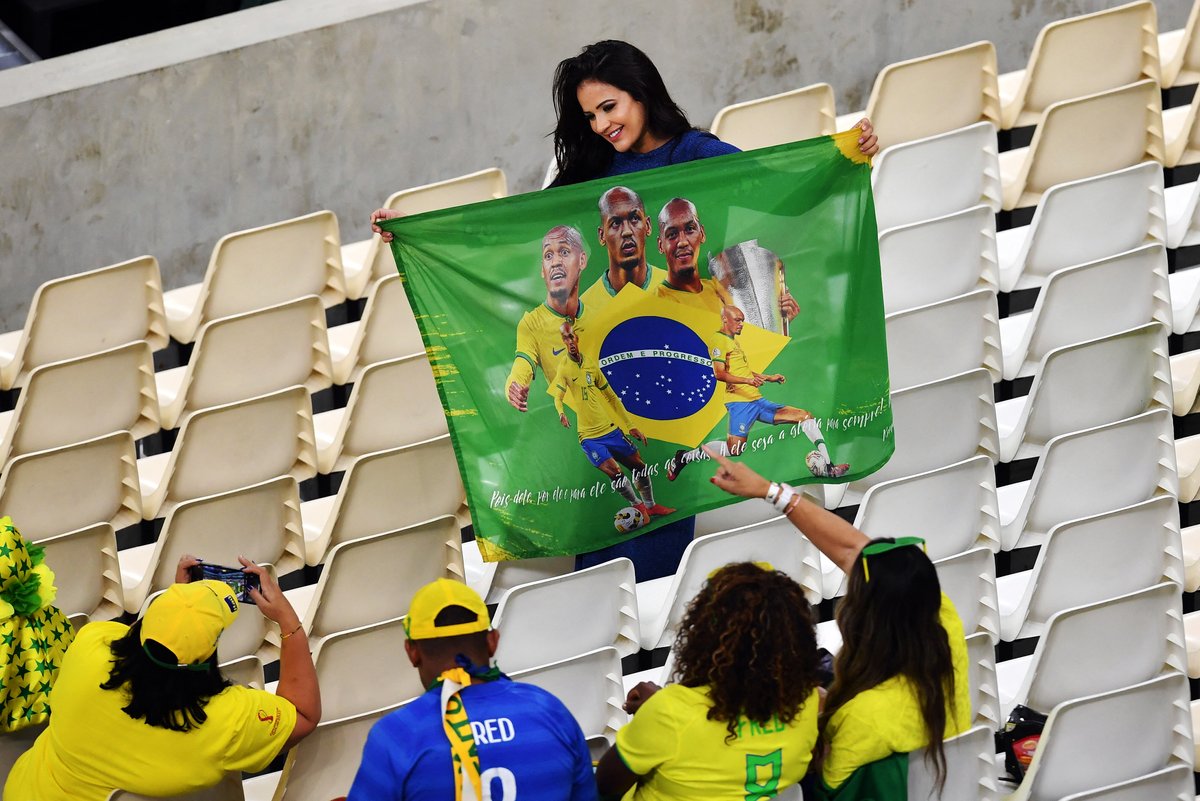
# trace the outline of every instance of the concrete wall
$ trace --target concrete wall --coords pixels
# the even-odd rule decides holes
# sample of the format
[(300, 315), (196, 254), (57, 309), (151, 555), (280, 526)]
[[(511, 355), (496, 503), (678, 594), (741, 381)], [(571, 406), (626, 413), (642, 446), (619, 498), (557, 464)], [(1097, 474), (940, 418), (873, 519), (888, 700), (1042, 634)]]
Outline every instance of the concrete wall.
[[(635, 42), (655, 59), (674, 95), (696, 123), (705, 126), (723, 105), (823, 80), (838, 90), (839, 112), (863, 108), (876, 72), (888, 63), (985, 38), (996, 42), (1002, 71), (1023, 67), (1038, 30), (1049, 21), (1117, 5), (1113, 0), (881, 0), (854, 4), (809, 0), (654, 0), (636, 4), (549, 0), (288, 0), (201, 23), (0, 72), (0, 331), (21, 327), (33, 289), (47, 279), (149, 253), (160, 258), (167, 288), (200, 280), (212, 246), (222, 234), (325, 208), (338, 213), (344, 242), (364, 238), (366, 216), (392, 191), (494, 165), (504, 168), (513, 192), (536, 189), (549, 159), (553, 117), (549, 89), (554, 64), (590, 41), (616, 37)], [(1161, 29), (1183, 26), (1191, 0), (1158, 0)]]

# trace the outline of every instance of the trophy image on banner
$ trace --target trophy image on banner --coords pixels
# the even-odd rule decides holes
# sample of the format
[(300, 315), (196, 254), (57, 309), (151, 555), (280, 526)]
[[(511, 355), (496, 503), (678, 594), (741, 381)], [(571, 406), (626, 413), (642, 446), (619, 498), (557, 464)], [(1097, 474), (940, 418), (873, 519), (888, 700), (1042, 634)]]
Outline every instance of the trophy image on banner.
[(709, 274), (725, 287), (736, 306), (744, 312), (746, 322), (775, 333), (788, 335), (788, 323), (781, 314), (781, 299), (785, 290), (784, 265), (776, 254), (758, 244), (757, 240), (749, 240), (726, 249), (715, 256), (709, 255)]

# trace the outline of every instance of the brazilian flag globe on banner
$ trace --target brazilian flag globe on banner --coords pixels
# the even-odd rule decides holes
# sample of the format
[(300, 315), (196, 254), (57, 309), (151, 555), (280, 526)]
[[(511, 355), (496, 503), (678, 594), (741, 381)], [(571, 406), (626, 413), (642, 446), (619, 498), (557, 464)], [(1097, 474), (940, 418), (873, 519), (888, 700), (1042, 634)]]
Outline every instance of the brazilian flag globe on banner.
[(394, 235), (392, 251), (424, 339), (456, 452), (481, 553), (490, 560), (584, 553), (645, 533), (667, 522), (737, 501), (710, 484), (715, 467), (698, 448), (708, 442), (775, 480), (796, 484), (854, 481), (880, 468), (894, 451), (877, 238), (868, 160), (857, 151), (857, 131), (386, 221), (380, 225)]

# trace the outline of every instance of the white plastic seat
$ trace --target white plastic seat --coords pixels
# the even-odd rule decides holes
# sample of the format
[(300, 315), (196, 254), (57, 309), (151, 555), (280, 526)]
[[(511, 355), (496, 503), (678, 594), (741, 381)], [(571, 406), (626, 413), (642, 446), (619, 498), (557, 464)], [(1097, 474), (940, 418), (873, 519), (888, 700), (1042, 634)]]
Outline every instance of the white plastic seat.
[(263, 661), (257, 656), (251, 655), (224, 662), (219, 665), (221, 674), (235, 684), (261, 690), (265, 688), (265, 674)]
[(1151, 322), (1171, 325), (1171, 289), (1168, 282), (1166, 250), (1161, 244), (1150, 244), (1111, 257), (1058, 270), (1049, 276), (1031, 312), (1010, 315), (999, 322), (1003, 346), (1004, 378), (1008, 380), (1033, 374), (1044, 357), (1054, 349), (1122, 331)]
[[(1023, 782), (1009, 798), (1013, 801), (1058, 801), (1069, 795), (1132, 779), (1178, 764), (1191, 765), (1192, 733), (1186, 678), (1180, 673), (1158, 677), (1135, 685), (1064, 702), (1051, 710), (1032, 762)], [(1108, 653), (1105, 662), (1113, 661)]]
[(91, 620), (112, 620), (124, 613), (124, 599), (120, 576), (115, 533), (110, 523), (100, 523), (79, 530), (42, 540), (37, 544), (45, 549), (45, 563), (55, 572), (57, 593), (54, 604), (68, 616), (83, 613)]
[[(1054, 185), (1114, 171), (1150, 160), (1162, 163), (1165, 150), (1162, 129), (1161, 100), (1158, 84), (1152, 80), (1143, 81), (1055, 103), (1047, 108), (1043, 119), (1036, 129), (1030, 146), (1007, 151), (999, 156), (1005, 210), (1037, 205), (1045, 191)], [(1104, 131), (1104, 136), (1080, 137), (1079, 131)]]
[(496, 604), (510, 588), (540, 580), (565, 575), (575, 570), (575, 559), (574, 555), (485, 562), (480, 551), (478, 539), (473, 539), (462, 544), (465, 582), (490, 604)]
[(731, 562), (764, 561), (793, 578), (803, 589), (810, 602), (815, 603), (821, 599), (821, 576), (817, 550), (787, 519), (780, 518), (728, 531), (697, 537), (686, 547), (675, 575), (640, 582), (636, 586), (641, 648), (650, 649), (671, 645), (688, 604), (698, 593), (710, 574), (715, 570)]
[(304, 523), (306, 564), (313, 565), (320, 563), (329, 549), (340, 543), (400, 528), (440, 516), (454, 514), (465, 498), (454, 450), (449, 434), (422, 442), (365, 455), (350, 465), (335, 496), (327, 496), (302, 503), (300, 509)]
[(896, 449), (890, 460), (874, 474), (847, 485), (826, 485), (827, 507), (858, 504), (867, 490), (886, 481), (929, 471), (982, 455), (994, 460), (999, 450), (991, 374), (981, 368), (892, 393), (891, 400)]
[(885, 313), (899, 312), (981, 289), (996, 291), (997, 285), (995, 214), (992, 208), (983, 203), (942, 216), (891, 228), (880, 233), (879, 246)]
[(322, 716), (329, 719), (338, 719), (364, 713), (379, 707), (408, 701), (426, 692), (417, 669), (411, 665), (404, 647), (406, 640), (402, 617), (332, 634), (323, 639), (314, 650), (313, 659), (321, 692)]
[(1175, 444), (1175, 452), (1179, 483), (1178, 498), (1181, 503), (1190, 503), (1195, 500), (1200, 493), (1200, 435), (1194, 435), (1177, 440)]
[(995, 646), (986, 632), (978, 632), (966, 638), (968, 657), (968, 681), (971, 693), (973, 725), (986, 725), (989, 729), (996, 730), (1000, 727), (1001, 722), (996, 671)]
[(836, 130), (835, 102), (833, 88), (824, 82), (789, 91), (727, 106), (718, 111), (710, 129), (714, 135), (744, 151), (833, 134)]
[(1200, 161), (1200, 126), (1197, 125), (1200, 108), (1195, 97), (1188, 105), (1164, 109), (1163, 116), (1164, 139), (1166, 147), (1164, 165), (1171, 168), (1194, 164)]
[(1190, 268), (1171, 273), (1169, 279), (1172, 314), (1173, 332), (1179, 334), (1200, 330), (1200, 269)]
[[(243, 787), (240, 773), (235, 772), (228, 774), (215, 786), (201, 790), (194, 791), (171, 797), (182, 801), (244, 801)], [(108, 801), (152, 801), (155, 796), (147, 796), (122, 790), (115, 790), (108, 797)]]
[(177, 503), (242, 487), (282, 475), (290, 475), (299, 482), (315, 475), (317, 456), (314, 445), (310, 396), (303, 386), (295, 386), (268, 394), (197, 411), (184, 419), (173, 451), (138, 459), (144, 518), (149, 520), (166, 515)]
[(1179, 586), (1168, 581), (1145, 589), (1056, 612), (1048, 618), (1033, 655), (997, 663), (1002, 720), (1006, 718), (1018, 702), (1041, 712), (1067, 700), (1123, 687), (1167, 673), (1180, 674), (1187, 666), (1184, 638), (1184, 625), (1179, 609)]
[[(383, 206), (410, 215), (505, 197), (507, 193), (507, 183), (503, 171), (497, 168), (490, 168), (451, 179), (399, 191), (391, 195)], [(369, 294), (371, 285), (379, 279), (396, 273), (396, 266), (389, 247), (383, 247), (379, 236), (373, 234), (371, 238), (346, 245), (341, 251), (347, 296), (352, 299), (359, 299)]]
[(771, 505), (758, 498), (735, 502), (712, 510), (699, 513), (695, 518), (694, 537), (721, 532), (778, 519), (782, 515)]
[(1039, 124), (1052, 104), (1147, 79), (1158, 81), (1160, 72), (1157, 32), (1157, 17), (1154, 4), (1148, 0), (1142, 0), (1110, 9), (1051, 22), (1039, 31), (1026, 69), (1000, 75), (999, 88), (1002, 107), (1002, 129)]
[(121, 551), (122, 573), (127, 611), (136, 612), (151, 593), (167, 588), (175, 579), (176, 564), (183, 555), (192, 554), (211, 564), (239, 567), (238, 557), (243, 556), (259, 564), (272, 564), (282, 574), (303, 566), (303, 540), (297, 483), (291, 476), (282, 476), (251, 486), (183, 502), (169, 512), (156, 542)]
[(163, 429), (173, 429), (191, 412), (261, 395), (301, 384), (312, 394), (332, 385), (332, 369), (326, 337), (325, 315), (319, 296), (308, 296), (269, 307), (209, 321), (199, 328), (189, 362), (183, 366), (158, 372), (155, 376)]
[(116, 431), (129, 431), (136, 440), (157, 432), (160, 428), (151, 349), (146, 341), (138, 341), (98, 353), (43, 365), (31, 371), (13, 411), (0, 413), (0, 467), (14, 456), (80, 442)]
[(1042, 196), (1030, 224), (997, 232), (996, 242), (999, 264), (999, 288), (1003, 292), (1039, 287), (1051, 273), (1059, 269), (1105, 258), (1149, 244), (1166, 242), (1172, 248), (1168, 235), (1166, 200), (1170, 190), (1163, 190), (1163, 167), (1156, 161), (1144, 161), (1131, 167), (1050, 186)]
[(1172, 382), (1173, 412), (1175, 416), (1181, 417), (1198, 410), (1200, 387), (1200, 350), (1192, 350), (1170, 356), (1170, 366)]
[(23, 330), (0, 334), (0, 391), (23, 386), (30, 371), (41, 365), (107, 350), (119, 345), (145, 340), (153, 350), (161, 350), (167, 343), (167, 325), (164, 313), (158, 261), (149, 255), (126, 262), (49, 281), (35, 290)]
[(846, 130), (865, 115), (871, 119), (882, 148), (950, 131), (980, 122), (1000, 125), (1000, 107), (995, 46), (989, 41), (981, 41), (949, 50), (887, 65), (877, 74), (865, 112), (838, 115), (837, 130)]
[(1200, 243), (1200, 182), (1193, 181), (1189, 183), (1182, 183), (1166, 188), (1164, 192), (1166, 223), (1166, 243), (1170, 248), (1190, 247)]
[(1000, 461), (1007, 462), (1039, 455), (1049, 440), (1058, 435), (1127, 418), (1149, 410), (1171, 408), (1170, 372), (1167, 350), (1167, 327), (1160, 323), (1152, 323), (1117, 333), (1054, 349), (1043, 358), (1036, 372), (1028, 395), (996, 403), (996, 414), (1000, 443)]
[(996, 293), (989, 289), (980, 289), (973, 292), (889, 315), (885, 318), (890, 384), (893, 392), (982, 367), (987, 369), (993, 380), (999, 380), (1001, 364), (1001, 343)]
[[(614, 741), (617, 730), (628, 722), (629, 716), (622, 708), (625, 697), (622, 683), (621, 658), (616, 648), (605, 647), (543, 665), (522, 670), (509, 674), (513, 680), (534, 685), (556, 696), (567, 707), (587, 738), (594, 759), (598, 759)], [(506, 634), (502, 630), (500, 637), (502, 647)]]
[(363, 368), (371, 364), (424, 351), (422, 337), (400, 276), (395, 274), (380, 279), (367, 301), (361, 319), (328, 329), (329, 348), (333, 363), (333, 382), (340, 385), (355, 382)]
[(142, 517), (142, 500), (138, 488), (138, 469), (133, 437), (127, 432), (116, 432), (104, 436), (62, 447), (26, 454), (10, 461), (0, 479), (0, 508), (13, 519), (27, 541), (34, 542), (103, 522), (117, 530), (139, 523)]
[(943, 742), (946, 765), (946, 776), (940, 797), (936, 793), (936, 777), (926, 760), (924, 748), (911, 752), (908, 761), (908, 798), (917, 801), (936, 798), (978, 801), (992, 801), (996, 798), (997, 786), (993, 759), (994, 735), (990, 727), (980, 725)]
[(882, 231), (897, 226), (942, 216), (984, 204), (996, 211), (1000, 209), (1002, 193), (995, 126), (987, 122), (980, 122), (958, 130), (894, 146), (880, 152), (874, 159), (872, 182), (878, 229)]
[(1175, 499), (1167, 494), (1119, 509), (1061, 523), (1050, 529), (1032, 569), (1000, 577), (997, 582), (1001, 619), (1001, 639), (1008, 641), (1039, 636), (1048, 618), (1056, 612), (1149, 587), (1166, 580), (1179, 585), (1183, 582), (1178, 514)]
[(1042, 545), (1048, 532), (1060, 523), (1126, 507), (1160, 495), (1177, 496), (1179, 487), (1175, 466), (1171, 416), (1165, 409), (1159, 409), (1120, 421), (1056, 437), (1048, 442), (1030, 481), (1014, 483), (998, 488), (1002, 550)]
[(1136, 778), (1064, 797), (1061, 801), (1143, 801), (1148, 798), (1158, 801), (1193, 801), (1195, 794), (1192, 769), (1187, 765), (1177, 764)]
[(1200, 6), (1193, 4), (1184, 28), (1159, 33), (1158, 42), (1162, 71), (1160, 84), (1165, 88), (1191, 85), (1200, 82), (1200, 38), (1196, 35), (1197, 27), (1200, 22)]
[(620, 558), (580, 571), (511, 588), (501, 599), (493, 618), (493, 626), (503, 632), (494, 658), (506, 672), (514, 672), (553, 662), (603, 647), (615, 647), (622, 657), (638, 652), (639, 637), (638, 608), (633, 564), (629, 559)]
[(402, 445), (419, 442), (446, 434), (448, 427), (430, 363), (422, 352), (414, 355), (370, 365), (361, 372), (345, 407), (318, 413), (313, 418), (316, 437), (318, 471), (324, 474), (344, 470), (359, 456)]
[(314, 645), (326, 636), (407, 615), (413, 594), (421, 587), (438, 578), (462, 579), (463, 570), (459, 529), (453, 516), (443, 516), (420, 524), (339, 544), (329, 551), (319, 583), (285, 591), (302, 620), (306, 632)]

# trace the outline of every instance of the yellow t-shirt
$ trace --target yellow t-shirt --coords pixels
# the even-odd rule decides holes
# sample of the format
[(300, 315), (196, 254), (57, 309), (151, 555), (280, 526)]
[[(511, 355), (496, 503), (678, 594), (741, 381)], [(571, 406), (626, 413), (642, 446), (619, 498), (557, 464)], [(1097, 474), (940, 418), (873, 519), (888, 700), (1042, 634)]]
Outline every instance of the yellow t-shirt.
[[(823, 779), (830, 788), (836, 789), (860, 767), (896, 753), (907, 753), (928, 745), (916, 692), (904, 676), (896, 676), (855, 696), (832, 715), (826, 727), (829, 752), (823, 765)], [(950, 737), (968, 730), (971, 719), (971, 701), (968, 683), (968, 657), (962, 623), (950, 599), (943, 593), (940, 611), (940, 621), (948, 636), (952, 661), (954, 682), (953, 711), (948, 705), (945, 736)]]
[[(594, 315), (599, 316), (611, 300), (618, 293), (613, 288), (609, 280), (606, 268), (599, 278), (580, 296), (582, 302), (587, 305)], [(667, 276), (666, 270), (648, 264), (647, 280), (638, 288), (646, 290), (665, 280)]]
[[(516, 330), (516, 354), (513, 367), (505, 383), (505, 392), (514, 381), (524, 387), (532, 383), (536, 368), (541, 368), (546, 378), (548, 390), (554, 386), (558, 368), (565, 357), (565, 346), (562, 340), (561, 327), (566, 319), (544, 303), (522, 315)], [(585, 304), (581, 300), (574, 328), (578, 337), (585, 337), (586, 327), (584, 320)]]
[[(713, 362), (723, 362), (728, 372), (737, 377), (750, 378), (753, 374), (744, 352), (736, 338), (727, 334), (723, 331), (719, 331), (714, 335), (713, 344), (710, 348), (710, 354)], [(758, 388), (748, 384), (733, 384), (725, 383), (725, 403), (754, 401), (763, 397)]]
[(655, 291), (658, 296), (702, 310), (711, 312), (719, 315), (722, 311), (723, 307), (731, 303), (730, 297), (722, 285), (712, 278), (701, 279), (702, 290), (698, 293), (693, 293), (689, 291), (675, 288), (664, 280), (656, 285)]
[(2, 801), (104, 801), (114, 788), (152, 796), (176, 795), (216, 784), (227, 771), (264, 769), (280, 752), (294, 728), (298, 713), (289, 701), (273, 694), (238, 686), (227, 688), (206, 703), (207, 720), (197, 728), (184, 733), (150, 726), (140, 719), (134, 720), (121, 709), (129, 702), (123, 690), (100, 690), (111, 670), (110, 642), (123, 636), (129, 627), (115, 622), (92, 622), (83, 627), (66, 654), (51, 696), (52, 715), (48, 727), (12, 768), (4, 788)]
[[(555, 403), (559, 414), (564, 414), (563, 402), (567, 394), (571, 395), (577, 418), (576, 427), (580, 441), (605, 436), (620, 425), (626, 432), (633, 427), (619, 400), (608, 384), (602, 372), (592, 366), (579, 364), (566, 357), (559, 368), (555, 391)], [(618, 419), (613, 421), (614, 413)]]
[(690, 801), (694, 799), (740, 801), (754, 797), (773, 797), (775, 791), (799, 782), (808, 769), (816, 739), (819, 697), (815, 688), (792, 723), (785, 725), (775, 719), (764, 727), (741, 718), (735, 739), (726, 743), (727, 724), (706, 718), (711, 705), (706, 687), (694, 688), (671, 684), (654, 694), (616, 735), (616, 750), (630, 771), (646, 778), (635, 787), (631, 796), (634, 801)]

